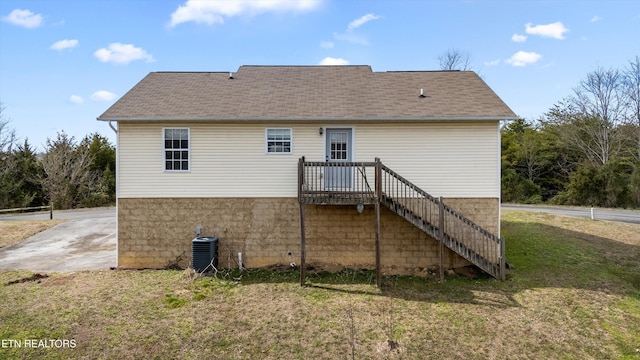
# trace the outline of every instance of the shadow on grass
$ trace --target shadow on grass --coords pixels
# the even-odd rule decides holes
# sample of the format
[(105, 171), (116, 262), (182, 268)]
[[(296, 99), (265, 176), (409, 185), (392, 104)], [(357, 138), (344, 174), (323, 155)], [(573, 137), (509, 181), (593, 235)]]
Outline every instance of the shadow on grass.
[[(507, 258), (512, 267), (505, 282), (498, 281), (485, 274), (472, 279), (459, 275), (445, 276), (445, 283), (440, 283), (435, 277), (403, 276), (384, 276), (381, 288), (375, 286), (375, 271), (363, 269), (347, 269), (334, 273), (323, 271), (307, 272), (305, 287), (316, 290), (363, 295), (392, 297), (411, 301), (465, 303), (496, 307), (519, 307), (514, 295), (528, 289), (549, 287), (582, 289), (640, 297), (640, 247), (601, 237), (535, 222), (518, 222), (502, 221), (503, 235), (506, 239)], [(274, 267), (270, 269), (237, 271), (230, 275), (244, 285), (260, 283), (283, 283), (298, 284), (300, 280), (298, 270), (287, 267)]]

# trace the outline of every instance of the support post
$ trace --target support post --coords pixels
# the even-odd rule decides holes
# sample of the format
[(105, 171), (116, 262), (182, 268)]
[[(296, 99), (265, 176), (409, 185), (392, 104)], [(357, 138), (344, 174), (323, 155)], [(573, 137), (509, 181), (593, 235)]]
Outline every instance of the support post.
[(439, 240), (439, 271), (440, 281), (443, 282), (444, 280), (444, 239), (445, 235), (444, 228), (445, 223), (444, 218), (444, 207), (443, 198), (441, 195), (439, 198), (439, 234), (438, 232)]
[(303, 286), (305, 285), (305, 279), (306, 273), (305, 275), (306, 261), (306, 250), (305, 227), (304, 207), (304, 203), (300, 202), (300, 218), (301, 240), (301, 250), (300, 254), (301, 258), (300, 263), (300, 285)]
[(304, 205), (303, 197), (302, 192), (303, 192), (304, 174), (304, 157), (299, 159), (298, 168), (298, 198), (300, 209), (299, 207), (300, 225), (301, 237), (300, 258), (300, 285), (304, 286), (305, 283), (306, 253), (305, 222)]
[(375, 249), (376, 257), (376, 283), (377, 287), (381, 287), (381, 266), (380, 243), (381, 238), (380, 213), (380, 209), (382, 198), (382, 184), (381, 167), (381, 163), (379, 158), (375, 158), (375, 205), (376, 227)]

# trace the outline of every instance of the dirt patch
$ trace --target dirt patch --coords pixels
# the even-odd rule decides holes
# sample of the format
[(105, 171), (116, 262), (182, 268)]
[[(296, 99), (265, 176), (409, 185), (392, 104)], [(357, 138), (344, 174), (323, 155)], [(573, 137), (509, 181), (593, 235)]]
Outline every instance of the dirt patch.
[(49, 277), (49, 275), (45, 274), (36, 273), (31, 276), (12, 281), (6, 283), (5, 286), (21, 283), (36, 281), (37, 281), (39, 284), (41, 279), (44, 279)]
[(464, 266), (466, 267), (462, 267), (453, 269), (453, 273), (464, 276), (470, 279), (476, 279), (480, 277), (486, 276), (486, 274), (476, 266)]
[(60, 286), (66, 285), (70, 283), (70, 281), (74, 279), (74, 273), (72, 273), (67, 276), (58, 276), (50, 277), (44, 282), (41, 284), (45, 287)]
[(376, 350), (378, 354), (385, 358), (392, 358), (396, 357), (403, 358), (404, 349), (398, 342), (388, 339), (387, 341), (380, 343), (376, 345)]

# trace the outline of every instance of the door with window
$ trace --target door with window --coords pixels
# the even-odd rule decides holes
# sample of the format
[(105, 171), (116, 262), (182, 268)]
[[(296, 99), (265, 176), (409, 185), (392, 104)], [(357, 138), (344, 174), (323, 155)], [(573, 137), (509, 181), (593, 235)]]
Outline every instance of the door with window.
[(353, 171), (352, 167), (341, 166), (337, 163), (352, 162), (352, 129), (326, 129), (326, 152), (325, 157), (327, 164), (325, 171), (325, 188), (330, 189), (352, 189), (352, 179)]

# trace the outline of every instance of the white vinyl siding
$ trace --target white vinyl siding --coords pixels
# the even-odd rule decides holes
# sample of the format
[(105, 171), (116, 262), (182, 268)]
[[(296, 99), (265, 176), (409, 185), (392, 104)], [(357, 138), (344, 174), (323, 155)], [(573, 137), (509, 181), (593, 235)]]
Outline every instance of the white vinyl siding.
[[(325, 135), (320, 135), (318, 128), (348, 127), (353, 129), (353, 161), (373, 161), (376, 156), (386, 165), (435, 196), (456, 197), (499, 197), (499, 166), (498, 121), (481, 122), (367, 123), (332, 124), (322, 123), (272, 123), (214, 123), (177, 121), (169, 123), (138, 123), (120, 122), (119, 127), (119, 172), (118, 197), (123, 198), (150, 197), (297, 197), (297, 161), (303, 155), (307, 161), (325, 161)], [(162, 128), (190, 128), (190, 161), (188, 173), (165, 172), (157, 165), (163, 162), (163, 144), (159, 139)], [(292, 146), (292, 156), (275, 156), (265, 153), (265, 134), (267, 128), (288, 128), (295, 137), (295, 150)]]
[(499, 123), (495, 122), (452, 122), (397, 124), (374, 124), (356, 127), (356, 136), (355, 145), (356, 161), (363, 161), (377, 157), (387, 166), (434, 196), (455, 197), (499, 197), (500, 191), (499, 169), (500, 163), (498, 129)]

